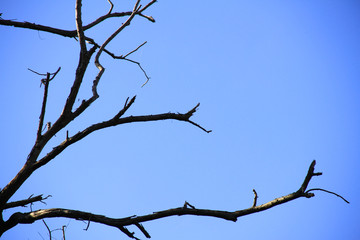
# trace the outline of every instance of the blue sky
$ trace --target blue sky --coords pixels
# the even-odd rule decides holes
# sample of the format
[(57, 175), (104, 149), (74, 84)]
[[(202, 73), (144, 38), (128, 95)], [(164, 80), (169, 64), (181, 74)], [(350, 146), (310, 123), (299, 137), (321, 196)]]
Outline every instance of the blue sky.
[[(100, 58), (106, 69), (98, 88), (100, 99), (82, 116), (66, 128), (71, 135), (94, 123), (109, 119), (122, 107), (127, 97), (137, 96), (137, 100), (127, 114), (134, 115), (169, 112), (186, 112), (200, 102), (200, 106), (193, 120), (214, 132), (207, 134), (189, 124), (175, 121), (130, 124), (99, 131), (70, 147), (50, 163), (33, 174), (12, 199), (17, 200), (40, 194), (54, 196), (46, 201), (47, 205), (35, 204), (32, 209), (60, 207), (88, 211), (113, 217), (147, 214), (156, 211), (182, 206), (185, 200), (198, 208), (226, 210), (231, 211), (251, 207), (254, 187), (258, 193), (260, 204), (295, 191), (300, 186), (313, 159), (317, 160), (316, 170), (325, 173), (311, 181), (310, 188), (320, 187), (340, 194), (350, 201), (350, 206), (335, 196), (320, 192), (313, 199), (299, 199), (264, 212), (240, 218), (236, 223), (195, 216), (173, 217), (143, 224), (154, 239), (304, 239), (358, 239), (360, 232), (357, 217), (360, 210), (359, 170), (360, 166), (360, 100), (360, 3), (348, 1), (209, 1), (205, 3), (200, 1), (159, 1), (145, 12), (157, 19), (155, 24), (141, 18), (137, 19), (108, 46), (117, 55), (128, 53), (146, 40), (146, 45), (132, 55), (132, 59), (140, 62), (151, 78), (150, 82), (141, 88), (146, 79), (136, 64), (120, 61), (116, 61), (105, 55)], [(75, 73), (79, 47), (77, 41), (46, 33), (0, 26), (2, 63), (0, 67), (0, 82), (4, 90), (0, 96), (2, 131), (0, 173), (0, 188), (12, 179), (25, 161), (35, 139), (43, 91), (39, 77), (26, 69), (29, 68), (39, 72), (54, 72), (60, 65), (62, 69), (50, 86), (48, 105), (45, 121), (54, 122), (60, 114)], [(33, 22), (70, 30), (75, 29), (74, 2), (69, 0), (56, 3), (49, 1), (2, 1), (2, 18)], [(67, 224), (66, 239), (104, 239), (127, 238), (116, 229), (93, 224), (85, 232), (86, 223), (65, 219), (52, 219), (46, 221), (53, 230)], [(32, 225), (20, 225), (3, 235), (3, 239), (47, 239), (47, 230), (41, 221)], [(83, 2), (84, 24), (109, 11), (107, 1)], [(87, 33), (99, 42), (105, 40), (125, 19), (111, 19)], [(91, 65), (78, 101), (91, 95), (91, 84), (97, 70)], [(114, 12), (131, 10), (133, 1), (115, 2)], [(66, 138), (63, 130), (50, 142), (44, 154)], [(54, 236), (60, 240), (62, 232), (56, 231)], [(135, 228), (131, 228), (142, 239), (142, 234)], [(13, 212), (6, 210), (5, 218)], [(29, 211), (23, 207), (19, 211)]]

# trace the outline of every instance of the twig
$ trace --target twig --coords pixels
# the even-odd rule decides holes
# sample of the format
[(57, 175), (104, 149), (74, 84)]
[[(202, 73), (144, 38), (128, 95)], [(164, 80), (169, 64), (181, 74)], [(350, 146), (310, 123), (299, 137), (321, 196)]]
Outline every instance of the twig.
[(49, 235), (49, 239), (52, 240), (51, 232), (52, 232), (46, 223), (44, 219), (42, 219), (42, 221), (45, 225), (48, 231)]
[(150, 234), (149, 234), (143, 226), (143, 225), (139, 223), (135, 223), (135, 224), (145, 236), (147, 238), (151, 238)]
[(110, 8), (107, 14), (107, 15), (111, 14), (112, 10), (113, 10), (113, 6), (114, 6), (112, 2), (110, 0), (106, 0), (109, 2), (110, 6)]
[(42, 76), (46, 76), (46, 78), (41, 79), (40, 87), (43, 83), (44, 85), (44, 92), (42, 104), (41, 113), (40, 113), (38, 129), (37, 134), (37, 139), (40, 139), (42, 135), (43, 124), (45, 115), (48, 92), (48, 89), (50, 81), (54, 79), (57, 74), (61, 69), (61, 67), (59, 67), (57, 71), (53, 73), (51, 73), (47, 72), (46, 74), (42, 74), (33, 70), (29, 68), (27, 69), (30, 71), (38, 75)]
[(65, 238), (65, 227), (67, 226), (63, 225), (62, 228), (63, 240), (67, 240)]
[(90, 225), (91, 219), (91, 217), (90, 217), (87, 224), (86, 228), (82, 230), (84, 230), (87, 231)]
[(187, 208), (188, 206), (193, 209), (197, 209), (195, 207), (186, 201), (185, 202), (183, 208)]
[(124, 58), (125, 58), (131, 54), (135, 52), (140, 48), (148, 42), (146, 41), (140, 45), (135, 49), (130, 52), (123, 57)]
[(334, 195), (340, 198), (345, 201), (345, 202), (349, 204), (350, 202), (345, 199), (345, 198), (338, 194), (334, 192), (329, 191), (324, 189), (318, 188), (312, 188), (314, 189), (310, 189), (305, 192), (308, 193), (311, 191), (323, 191)]
[(46, 203), (42, 201), (45, 200), (50, 197), (52, 196), (50, 195), (49, 195), (44, 198), (43, 195), (39, 195), (34, 197), (33, 198), (32, 195), (27, 199), (21, 200), (7, 203), (5, 204), (4, 209), (12, 208), (17, 207), (23, 206), (21, 207), (23, 207), (29, 204), (31, 204), (35, 202), (40, 201), (40, 202), (45, 204)]
[(129, 61), (133, 63), (137, 64), (144, 74), (147, 79), (145, 83), (143, 83), (141, 87), (145, 86), (150, 79), (150, 78), (147, 74), (145, 70), (144, 70), (139, 62), (135, 61), (130, 59), (124, 58), (124, 60)]
[(257, 203), (258, 196), (256, 190), (254, 189), (253, 188), (254, 198), (252, 207), (256, 207)]
[(131, 106), (134, 102), (136, 98), (136, 96), (134, 96), (130, 101), (128, 104), (128, 97), (127, 99), (123, 108), (124, 109), (122, 109), (112, 118), (115, 119), (119, 119)]

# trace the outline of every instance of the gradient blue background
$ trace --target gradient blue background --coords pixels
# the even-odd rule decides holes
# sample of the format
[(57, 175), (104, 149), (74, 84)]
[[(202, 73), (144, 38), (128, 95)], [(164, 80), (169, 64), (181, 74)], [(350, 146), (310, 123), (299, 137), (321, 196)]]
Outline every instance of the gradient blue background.
[[(101, 60), (106, 69), (98, 88), (100, 99), (84, 114), (66, 128), (73, 135), (91, 124), (111, 118), (123, 105), (127, 97), (137, 94), (137, 100), (127, 114), (132, 115), (171, 112), (186, 112), (200, 102), (200, 107), (192, 120), (213, 131), (210, 135), (189, 124), (176, 121), (130, 124), (99, 131), (70, 147), (54, 160), (33, 174), (11, 200), (25, 199), (32, 194), (51, 194), (45, 205), (37, 202), (32, 209), (60, 207), (87, 211), (112, 217), (139, 215), (181, 206), (185, 200), (198, 208), (226, 210), (231, 211), (250, 207), (253, 200), (252, 188), (257, 190), (260, 204), (295, 191), (300, 186), (313, 159), (317, 160), (316, 170), (325, 173), (320, 177), (314, 177), (309, 187), (320, 187), (340, 194), (350, 201), (350, 206), (335, 196), (320, 192), (312, 199), (299, 199), (264, 212), (242, 217), (235, 223), (213, 218), (191, 216), (175, 217), (144, 223), (153, 239), (360, 239), (360, 227), (358, 219), (360, 212), (360, 136), (360, 5), (359, 1), (186, 1), (160, 1), (145, 12), (157, 19), (155, 24), (139, 17), (107, 47), (118, 55), (125, 54), (144, 42), (149, 42), (130, 57), (135, 60), (140, 61), (152, 80), (141, 89), (146, 79), (136, 64), (114, 60), (103, 54)], [(0, 26), (1, 44), (0, 84), (1, 132), (0, 188), (11, 180), (24, 163), (35, 139), (43, 92), (39, 77), (26, 69), (30, 68), (39, 72), (54, 72), (60, 65), (62, 69), (50, 86), (46, 122), (54, 122), (60, 114), (73, 79), (78, 58), (79, 47), (76, 40), (30, 30)], [(31, 22), (71, 30), (75, 29), (74, 1), (11, 1), (1, 0), (2, 18)], [(83, 231), (87, 223), (64, 219), (45, 220), (53, 230), (67, 224), (66, 239), (126, 239), (125, 235), (116, 229), (92, 223), (88, 231)], [(3, 239), (49, 239), (43, 222), (30, 225), (19, 225), (3, 235)], [(86, 33), (100, 44), (126, 19), (118, 18), (107, 21)], [(83, 2), (84, 25), (107, 12), (109, 7), (107, 0)], [(91, 84), (98, 69), (91, 63), (77, 104), (91, 95)], [(114, 1), (114, 11), (131, 11), (134, 1)], [(61, 131), (48, 145), (43, 155), (65, 139), (65, 132)], [(129, 227), (139, 238), (145, 238), (137, 228)], [(55, 239), (61, 239), (61, 231), (54, 231)], [(10, 216), (14, 211), (6, 210), (4, 218)], [(29, 208), (21, 208), (17, 211), (29, 211)]]

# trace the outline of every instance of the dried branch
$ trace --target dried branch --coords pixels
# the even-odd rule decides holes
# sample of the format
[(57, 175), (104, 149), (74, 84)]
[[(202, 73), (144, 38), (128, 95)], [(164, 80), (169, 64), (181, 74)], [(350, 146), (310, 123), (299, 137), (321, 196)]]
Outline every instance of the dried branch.
[(143, 225), (139, 223), (135, 223), (135, 224), (139, 229), (145, 236), (147, 238), (151, 238), (150, 234), (149, 234), (143, 226)]
[[(42, 25), (28, 22), (20, 22), (12, 20), (5, 20), (0, 18), (0, 25), (6, 26), (10, 26), (35, 30), (42, 31), (58, 35), (65, 37), (75, 38), (77, 35), (77, 30), (65, 30)], [(131, 11), (110, 13), (112, 9), (112, 7), (107, 14), (102, 16), (98, 18), (92, 22), (82, 27), (83, 31), (85, 31), (97, 25), (107, 19), (117, 17), (121, 17), (130, 16), (133, 12)], [(154, 1), (149, 2), (145, 7), (139, 10), (136, 14), (147, 19), (152, 22), (156, 22), (155, 21), (153, 17), (144, 15), (143, 12), (144, 11), (156, 1), (152, 0)]]
[(336, 193), (323, 189), (319, 188), (312, 188), (314, 189), (310, 189), (305, 192), (306, 194), (310, 192), (311, 191), (323, 191), (334, 195), (340, 198), (346, 202), (346, 203), (350, 204), (350, 202), (340, 195)]
[(146, 41), (140, 45), (135, 49), (128, 53), (124, 56), (122, 55), (118, 56), (111, 52), (105, 49), (104, 48), (104, 52), (105, 52), (113, 58), (115, 59), (119, 59), (124, 60), (137, 64), (144, 74), (147, 80), (146, 81), (142, 86), (142, 87), (147, 84), (147, 83), (150, 79), (150, 78), (147, 74), (145, 70), (144, 70), (139, 62), (126, 58), (128, 56), (135, 52), (140, 48), (147, 43)]
[(41, 113), (40, 113), (38, 129), (37, 134), (37, 139), (40, 139), (42, 135), (41, 135), (43, 127), (44, 118), (45, 114), (48, 91), (49, 84), (52, 79), (54, 79), (57, 74), (61, 69), (61, 67), (59, 67), (57, 71), (53, 73), (49, 73), (43, 74), (37, 72), (29, 68), (27, 69), (34, 73), (38, 75), (44, 75), (47, 77), (42, 79), (41, 80), (41, 84), (44, 84), (44, 94), (42, 104)]
[(124, 59), (128, 56), (135, 52), (139, 49), (148, 42), (146, 41), (140, 45), (135, 49), (130, 52), (123, 57)]
[[(198, 127), (206, 132), (210, 132), (199, 125), (189, 120), (196, 110), (199, 105), (198, 104), (193, 108), (185, 114), (177, 113), (167, 113), (152, 115), (135, 116), (131, 116), (120, 118), (133, 103), (135, 100), (134, 96), (129, 103), (112, 118), (106, 121), (94, 124), (72, 136), (67, 139), (57, 146), (45, 156), (41, 159), (36, 162), (33, 167), (36, 169), (46, 164), (54, 158), (69, 146), (74, 143), (82, 139), (91, 133), (98, 130), (127, 123), (144, 122), (174, 119), (175, 120), (189, 122), (197, 125)], [(76, 115), (76, 110), (73, 114)]]
[(77, 37), (78, 37), (81, 49), (80, 54), (80, 62), (82, 58), (82, 56), (83, 58), (87, 51), (86, 47), (85, 40), (85, 38), (82, 23), (82, 11), (81, 13), (82, 1), (80, 0), (76, 0), (75, 12), (76, 24)]
[(142, 87), (146, 85), (150, 79), (150, 78), (147, 74), (145, 70), (144, 70), (139, 62), (135, 61), (130, 59), (124, 58), (124, 60), (137, 64), (144, 74), (147, 79), (145, 83), (142, 84)]
[(99, 58), (102, 53), (102, 52), (109, 42), (114, 38), (126, 27), (130, 24), (136, 13), (139, 9), (141, 6), (139, 8), (139, 4), (140, 0), (137, 0), (131, 15), (129, 17), (113, 34), (102, 44), (95, 58), (95, 61), (94, 61), (97, 68), (101, 71), (103, 68), (99, 61)]
[(258, 196), (256, 190), (254, 189), (253, 188), (254, 198), (252, 207), (256, 207), (257, 203)]
[(266, 210), (275, 206), (283, 204), (301, 197), (309, 198), (315, 196), (307, 194), (309, 191), (320, 190), (324, 189), (311, 189), (306, 192), (303, 186), (308, 185), (313, 175), (318, 177), (319, 173), (314, 173), (315, 160), (311, 164), (304, 181), (305, 185), (303, 183), (298, 191), (294, 192), (282, 197), (277, 198), (271, 201), (261, 205), (248, 208), (231, 212), (227, 211), (203, 209), (198, 209), (191, 205), (187, 202), (181, 207), (155, 212), (151, 214), (140, 216), (134, 216), (123, 218), (112, 218), (87, 212), (78, 211), (74, 210), (57, 208), (41, 210), (25, 213), (14, 213), (6, 223), (6, 226), (10, 228), (20, 223), (33, 223), (34, 221), (46, 218), (61, 217), (70, 218), (78, 220), (86, 220), (99, 223), (118, 228), (128, 236), (137, 239), (134, 235), (135, 234), (128, 231), (125, 226), (133, 225), (137, 226), (146, 237), (151, 237), (140, 224), (140, 223), (172, 216), (177, 216), (188, 215), (213, 217), (236, 222), (238, 218), (247, 215)]
[(106, 0), (109, 2), (110, 6), (110, 8), (107, 14), (107, 15), (111, 14), (112, 11), (114, 6), (112, 2), (110, 0)]
[(39, 202), (37, 201), (44, 203), (43, 201), (52, 196), (50, 195), (43, 197), (43, 195), (39, 195), (34, 197), (31, 196), (27, 199), (11, 202), (5, 204), (4, 209), (12, 208), (17, 207), (24, 207), (29, 204), (36, 202)]
[(42, 219), (42, 221), (46, 227), (48, 231), (49, 235), (49, 239), (51, 240), (52, 238), (52, 232), (46, 223), (44, 219)]

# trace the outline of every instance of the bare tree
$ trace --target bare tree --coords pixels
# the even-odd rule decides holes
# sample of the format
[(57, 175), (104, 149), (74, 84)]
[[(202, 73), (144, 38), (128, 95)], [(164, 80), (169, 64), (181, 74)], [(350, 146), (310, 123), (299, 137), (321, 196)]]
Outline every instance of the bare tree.
[[(128, 231), (127, 226), (135, 225), (147, 239), (151, 236), (141, 223), (171, 216), (191, 215), (213, 217), (228, 220), (235, 222), (239, 217), (266, 210), (273, 207), (302, 197), (309, 198), (314, 196), (314, 191), (324, 191), (335, 195), (347, 202), (344, 198), (337, 194), (320, 188), (307, 189), (309, 183), (313, 176), (320, 176), (321, 172), (315, 172), (315, 159), (311, 164), (302, 184), (293, 192), (263, 204), (257, 205), (258, 193), (254, 190), (254, 198), (252, 206), (246, 209), (231, 211), (204, 209), (198, 208), (185, 201), (184, 205), (179, 207), (151, 213), (147, 215), (113, 218), (93, 213), (70, 209), (54, 208), (13, 213), (8, 219), (3, 219), (3, 210), (34, 204), (32, 203), (45, 201), (49, 196), (39, 195), (16, 201), (9, 201), (27, 179), (37, 170), (50, 162), (69, 146), (81, 140), (90, 134), (98, 130), (127, 123), (156, 121), (172, 119), (189, 123), (207, 133), (211, 132), (190, 119), (200, 106), (198, 104), (185, 113), (167, 113), (147, 115), (125, 116), (126, 112), (135, 103), (135, 97), (127, 98), (124, 105), (112, 118), (93, 124), (73, 135), (66, 132), (65, 139), (42, 157), (40, 155), (45, 147), (51, 139), (71, 122), (85, 112), (93, 102), (99, 98), (97, 88), (105, 69), (100, 59), (104, 53), (115, 59), (128, 61), (137, 65), (146, 79), (145, 84), (149, 81), (149, 77), (139, 62), (129, 59), (130, 55), (139, 50), (146, 42), (124, 55), (119, 56), (107, 49), (108, 44), (122, 31), (128, 26), (136, 16), (155, 22), (153, 17), (144, 14), (157, 0), (152, 0), (143, 5), (137, 0), (132, 10), (125, 12), (113, 12), (113, 3), (109, 0), (110, 6), (109, 12), (86, 25), (82, 23), (82, 0), (76, 0), (76, 30), (67, 30), (26, 22), (0, 19), (1, 25), (47, 32), (63, 37), (75, 39), (80, 45), (79, 59), (74, 80), (61, 114), (53, 124), (44, 122), (47, 107), (48, 91), (50, 85), (61, 69), (61, 66), (54, 72), (40, 73), (30, 69), (33, 72), (41, 77), (41, 84), (44, 90), (42, 103), (35, 142), (22, 168), (17, 174), (0, 192), (0, 209), (1, 213), (0, 224), (0, 235), (20, 224), (26, 224), (41, 220), (45, 224), (51, 239), (51, 231), (44, 220), (50, 218), (65, 218), (95, 222), (117, 228), (129, 237), (138, 239), (133, 232)], [(108, 19), (118, 17), (123, 17), (127, 19), (104, 42), (99, 43), (87, 35), (86, 31)], [(90, 62), (94, 63), (98, 70), (92, 84), (92, 96), (82, 102), (78, 107), (73, 107), (76, 100)], [(64, 225), (61, 230), (65, 239)]]

